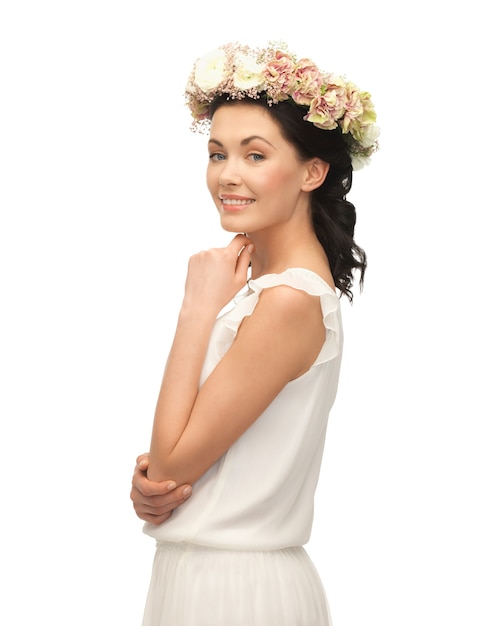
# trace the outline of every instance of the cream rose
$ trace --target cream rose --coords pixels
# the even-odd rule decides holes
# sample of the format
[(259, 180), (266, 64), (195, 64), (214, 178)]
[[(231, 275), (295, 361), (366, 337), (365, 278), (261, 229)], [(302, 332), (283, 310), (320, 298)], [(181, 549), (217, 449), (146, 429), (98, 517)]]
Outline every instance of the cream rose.
[(264, 78), (263, 71), (266, 65), (257, 63), (253, 57), (243, 53), (239, 53), (235, 55), (235, 69), (233, 77), (233, 83), (235, 88), (242, 91), (249, 89), (264, 87)]
[(208, 53), (199, 59), (195, 64), (194, 77), (194, 82), (203, 92), (207, 93), (217, 87), (223, 81), (226, 62), (226, 55), (224, 49), (217, 49)]

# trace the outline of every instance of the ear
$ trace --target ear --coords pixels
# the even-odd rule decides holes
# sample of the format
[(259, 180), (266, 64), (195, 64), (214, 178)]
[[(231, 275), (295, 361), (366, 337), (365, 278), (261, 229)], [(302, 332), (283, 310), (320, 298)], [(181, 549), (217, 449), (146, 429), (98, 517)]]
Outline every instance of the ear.
[(304, 181), (302, 186), (302, 190), (308, 192), (312, 191), (322, 185), (328, 173), (330, 165), (326, 162), (316, 157), (307, 162), (307, 168), (306, 168)]

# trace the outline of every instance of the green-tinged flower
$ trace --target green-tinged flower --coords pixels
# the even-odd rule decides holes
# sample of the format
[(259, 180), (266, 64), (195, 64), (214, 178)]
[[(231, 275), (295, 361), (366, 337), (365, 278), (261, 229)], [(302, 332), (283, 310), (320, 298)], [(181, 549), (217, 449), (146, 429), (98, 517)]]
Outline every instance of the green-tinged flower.
[(323, 96), (318, 96), (311, 101), (309, 111), (305, 116), (304, 119), (312, 123), (318, 128), (326, 130), (333, 130), (339, 126), (334, 114), (334, 109), (330, 106)]
[(363, 125), (375, 123), (376, 119), (376, 113), (372, 102), (370, 93), (366, 92), (360, 92), (360, 98), (363, 108), (363, 112), (360, 120)]
[(342, 129), (344, 133), (349, 132), (351, 123), (363, 114), (363, 106), (358, 88), (351, 82), (346, 83), (346, 101), (345, 106), (346, 110), (342, 120)]
[(336, 120), (340, 120), (345, 113), (346, 107), (346, 93), (345, 82), (339, 77), (329, 76), (322, 89), (323, 98), (325, 102), (331, 110), (331, 115)]

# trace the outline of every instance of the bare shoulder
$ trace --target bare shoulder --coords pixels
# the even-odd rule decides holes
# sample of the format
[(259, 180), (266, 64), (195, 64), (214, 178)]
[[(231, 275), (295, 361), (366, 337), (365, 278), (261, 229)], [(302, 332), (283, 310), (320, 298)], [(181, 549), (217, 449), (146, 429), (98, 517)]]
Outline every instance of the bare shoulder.
[(315, 360), (325, 340), (325, 330), (319, 297), (310, 295), (304, 291), (285, 285), (279, 285), (262, 291), (258, 302), (252, 315), (242, 321), (234, 346), (244, 347), (254, 353), (254, 358), (258, 358), (256, 352), (264, 357), (263, 347), (265, 351), (265, 358), (269, 360), (271, 353), (279, 362), (279, 367), (283, 367), (283, 362), (287, 362), (290, 367), (287, 374), (291, 379), (307, 371)]

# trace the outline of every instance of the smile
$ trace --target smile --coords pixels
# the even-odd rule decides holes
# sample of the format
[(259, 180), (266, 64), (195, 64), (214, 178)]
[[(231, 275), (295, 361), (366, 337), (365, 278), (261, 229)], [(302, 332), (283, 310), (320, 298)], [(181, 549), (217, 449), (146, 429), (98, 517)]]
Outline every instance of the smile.
[(254, 202), (254, 200), (229, 199), (223, 198), (221, 199), (223, 205), (238, 206), (242, 206), (250, 204)]

